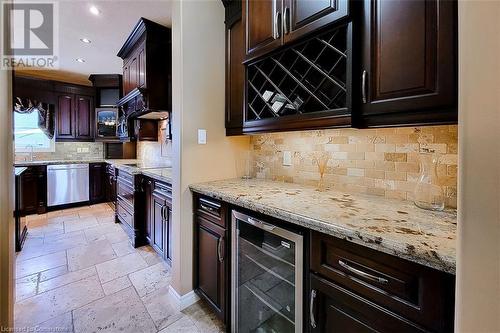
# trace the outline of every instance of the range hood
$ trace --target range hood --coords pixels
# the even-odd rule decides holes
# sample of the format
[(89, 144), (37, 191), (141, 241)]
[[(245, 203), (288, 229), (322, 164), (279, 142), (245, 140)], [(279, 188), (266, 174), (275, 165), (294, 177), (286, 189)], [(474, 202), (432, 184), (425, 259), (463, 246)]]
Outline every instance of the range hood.
[(169, 118), (170, 114), (167, 110), (167, 106), (162, 103), (158, 104), (158, 99), (152, 98), (150, 92), (145, 88), (136, 88), (118, 101), (116, 106), (122, 109), (126, 115), (127, 118), (134, 119), (150, 119), (161, 120)]

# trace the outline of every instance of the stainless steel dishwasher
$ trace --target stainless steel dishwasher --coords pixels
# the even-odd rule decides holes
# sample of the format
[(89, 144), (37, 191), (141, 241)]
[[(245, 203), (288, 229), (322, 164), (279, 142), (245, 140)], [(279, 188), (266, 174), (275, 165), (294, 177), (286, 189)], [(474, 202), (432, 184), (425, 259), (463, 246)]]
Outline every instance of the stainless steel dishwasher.
[(64, 164), (60, 165), (47, 165), (47, 201), (49, 207), (73, 203), (88, 201), (89, 199), (89, 164)]

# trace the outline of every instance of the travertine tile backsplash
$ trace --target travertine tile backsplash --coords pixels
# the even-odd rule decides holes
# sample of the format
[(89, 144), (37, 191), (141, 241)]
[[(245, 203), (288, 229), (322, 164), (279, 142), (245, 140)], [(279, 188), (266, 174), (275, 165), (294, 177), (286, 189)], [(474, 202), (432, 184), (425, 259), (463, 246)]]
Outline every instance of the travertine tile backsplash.
[[(104, 156), (104, 144), (101, 142), (55, 142), (55, 152), (34, 152), (34, 160), (44, 161), (47, 160), (83, 160), (102, 159)], [(22, 162), (29, 159), (29, 153), (15, 153), (15, 162)]]
[[(320, 177), (317, 164), (313, 160), (319, 154), (326, 153), (329, 159), (324, 177), (325, 185), (336, 189), (366, 193), (412, 201), (415, 186), (420, 172), (420, 154), (430, 148), (441, 158), (437, 170), (438, 178), (432, 181), (443, 186), (447, 206), (456, 208), (457, 196), (457, 163), (458, 133), (457, 125), (452, 126), (439, 126), (369, 129), (360, 130), (354, 129), (339, 129), (255, 135), (251, 139), (251, 149), (254, 153), (257, 177), (304, 184), (316, 185)], [(290, 151), (292, 155), (292, 166), (282, 166), (283, 151)]]
[(165, 120), (158, 123), (158, 142), (138, 141), (137, 144), (137, 159), (150, 162), (162, 162), (171, 161), (172, 155), (172, 142), (168, 138), (168, 121)]

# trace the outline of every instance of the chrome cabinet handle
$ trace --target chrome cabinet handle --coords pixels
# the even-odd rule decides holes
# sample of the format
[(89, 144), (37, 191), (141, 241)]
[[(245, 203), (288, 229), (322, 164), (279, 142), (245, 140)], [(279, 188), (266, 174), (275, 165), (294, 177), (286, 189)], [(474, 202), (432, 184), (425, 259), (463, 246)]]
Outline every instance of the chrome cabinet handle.
[(314, 303), (316, 296), (316, 290), (312, 289), (310, 295), (310, 324), (312, 328), (316, 328), (317, 327), (316, 322), (314, 315)]
[(213, 213), (217, 213), (217, 211), (213, 208), (209, 206), (203, 205), (205, 204), (200, 203), (200, 209), (201, 207), (204, 211), (205, 210), (209, 211)]
[(222, 263), (224, 259), (222, 256), (222, 251), (221, 244), (222, 246), (223, 237), (222, 237), (218, 239), (217, 249), (217, 253), (219, 262), (221, 262)]
[(163, 205), (161, 208), (161, 215), (162, 221), (165, 221), (166, 220), (165, 215), (165, 211), (166, 205)]
[(363, 103), (367, 103), (366, 85), (367, 74), (366, 70), (363, 70), (362, 75), (362, 88), (361, 86), (362, 93), (362, 101)]
[(280, 31), (281, 13), (277, 12), (276, 14), (275, 12), (275, 37), (273, 38), (277, 39), (280, 38)]
[(289, 34), (291, 30), (290, 13), (290, 8), (288, 7), (286, 7), (284, 11), (283, 17), (284, 27), (284, 34)]
[(388, 279), (381, 277), (375, 276), (371, 274), (367, 273), (355, 268), (350, 266), (342, 260), (338, 260), (339, 265), (346, 269), (347, 270), (357, 275), (365, 278), (379, 283), (386, 284), (389, 282)]
[(247, 219), (248, 223), (249, 223), (255, 226), (260, 227), (265, 230), (270, 231), (274, 230), (276, 227), (276, 226), (269, 224), (253, 218), (248, 217)]

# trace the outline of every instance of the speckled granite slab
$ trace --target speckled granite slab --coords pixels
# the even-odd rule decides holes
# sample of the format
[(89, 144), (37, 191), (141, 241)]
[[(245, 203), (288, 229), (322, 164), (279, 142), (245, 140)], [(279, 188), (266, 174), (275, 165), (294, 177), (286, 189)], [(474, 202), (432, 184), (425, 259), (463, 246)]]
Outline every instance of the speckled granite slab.
[(150, 162), (134, 159), (93, 159), (89, 160), (61, 160), (39, 161), (19, 162), (14, 164), (15, 167), (26, 166), (48, 165), (63, 164), (92, 163), (108, 163), (112, 165), (116, 168), (120, 169), (135, 175), (138, 174), (143, 174), (163, 182), (172, 183), (171, 172), (171, 163), (167, 162)]
[(170, 168), (157, 168), (153, 169), (148, 169), (142, 170), (142, 175), (147, 176), (159, 181), (165, 182), (171, 184), (172, 184), (172, 169)]
[(434, 212), (423, 210), (415, 206), (412, 202), (395, 200), (375, 196), (349, 193), (331, 190), (320, 192), (311, 187), (301, 185), (260, 180), (245, 180), (236, 179), (190, 185), (191, 190), (206, 195), (246, 208), (365, 246), (443, 271), (454, 274), (456, 265), (456, 228), (457, 218), (456, 211)]

